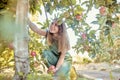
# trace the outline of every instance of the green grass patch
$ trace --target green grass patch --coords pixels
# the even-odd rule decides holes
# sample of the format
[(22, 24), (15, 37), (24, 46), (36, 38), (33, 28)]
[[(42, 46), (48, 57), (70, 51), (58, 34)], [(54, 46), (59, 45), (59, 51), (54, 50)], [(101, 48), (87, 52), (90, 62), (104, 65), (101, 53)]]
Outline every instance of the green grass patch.
[(12, 80), (12, 76), (8, 74), (4, 74), (0, 73), (0, 80)]

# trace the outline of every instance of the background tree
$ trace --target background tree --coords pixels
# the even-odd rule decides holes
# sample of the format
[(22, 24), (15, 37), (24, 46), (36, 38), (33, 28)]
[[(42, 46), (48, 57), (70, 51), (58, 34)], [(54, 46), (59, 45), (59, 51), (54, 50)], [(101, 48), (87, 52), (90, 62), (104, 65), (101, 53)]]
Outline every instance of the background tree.
[(29, 57), (28, 46), (28, 32), (27, 25), (28, 25), (27, 21), (29, 8), (28, 9), (29, 4), (28, 0), (17, 0), (16, 13), (16, 27), (20, 27), (19, 28), (18, 32), (15, 33), (15, 39), (13, 40), (14, 44), (13, 42), (14, 46), (14, 50), (15, 64), (15, 71), (14, 80), (26, 80), (26, 77), (27, 75), (30, 71)]

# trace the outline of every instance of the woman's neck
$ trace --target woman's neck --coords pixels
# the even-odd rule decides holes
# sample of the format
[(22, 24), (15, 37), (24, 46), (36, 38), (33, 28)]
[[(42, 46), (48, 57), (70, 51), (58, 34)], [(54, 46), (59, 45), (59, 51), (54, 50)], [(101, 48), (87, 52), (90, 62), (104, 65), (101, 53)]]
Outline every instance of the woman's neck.
[(56, 37), (59, 35), (56, 33), (54, 33), (53, 36)]
[(59, 36), (56, 32), (54, 35), (53, 33), (53, 38), (57, 40)]

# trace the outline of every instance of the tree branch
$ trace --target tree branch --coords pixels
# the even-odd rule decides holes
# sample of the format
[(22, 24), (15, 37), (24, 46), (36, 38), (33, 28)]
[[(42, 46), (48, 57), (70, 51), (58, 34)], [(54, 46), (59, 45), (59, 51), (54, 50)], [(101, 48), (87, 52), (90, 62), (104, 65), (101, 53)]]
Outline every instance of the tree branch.
[(46, 10), (44, 1), (42, 0), (45, 12), (45, 14), (47, 22), (47, 26), (49, 26), (48, 18), (47, 11)]

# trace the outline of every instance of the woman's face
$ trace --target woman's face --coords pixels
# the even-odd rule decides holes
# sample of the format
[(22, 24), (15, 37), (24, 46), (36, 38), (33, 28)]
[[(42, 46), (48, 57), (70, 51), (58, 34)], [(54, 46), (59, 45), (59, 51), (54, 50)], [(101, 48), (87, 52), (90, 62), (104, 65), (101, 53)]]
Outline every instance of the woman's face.
[(52, 23), (49, 29), (51, 31), (49, 32), (55, 34), (58, 33), (59, 30), (57, 22), (52, 22)]

